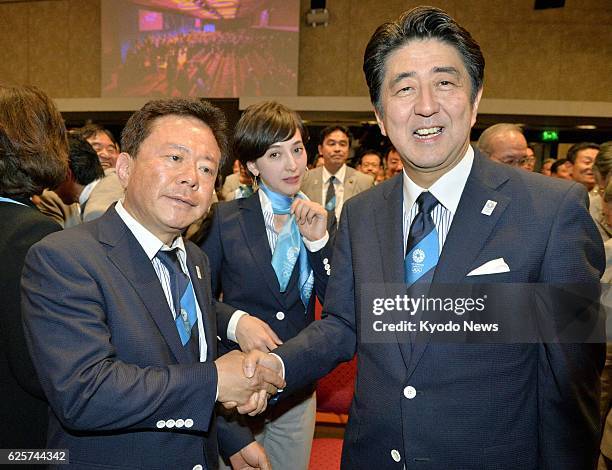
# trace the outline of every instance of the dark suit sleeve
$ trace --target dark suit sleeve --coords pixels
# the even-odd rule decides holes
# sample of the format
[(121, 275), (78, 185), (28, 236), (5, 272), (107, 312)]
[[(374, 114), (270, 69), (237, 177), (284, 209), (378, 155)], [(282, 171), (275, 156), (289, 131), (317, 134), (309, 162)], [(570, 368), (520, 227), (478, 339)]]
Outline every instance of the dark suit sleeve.
[[(540, 451), (540, 469), (562, 469), (595, 468), (599, 442), (599, 380), (605, 357), (605, 344), (547, 344), (540, 344), (538, 379)], [(567, 193), (560, 207), (556, 208), (557, 213), (550, 235), (541, 270), (540, 282), (555, 284), (573, 282), (597, 285), (604, 268), (604, 255), (601, 239), (586, 207), (586, 193), (580, 185), (574, 185)]]
[[(125, 313), (125, 322), (129, 322), (129, 314), (140, 315), (141, 311), (128, 312), (129, 308), (140, 308), (130, 300), (137, 298), (121, 292), (112, 292), (99, 286), (107, 281), (99, 278), (104, 260), (94, 259), (81, 245), (65, 246), (66, 237), (52, 240), (48, 238), (30, 250), (25, 262), (22, 284), (22, 304), (26, 337), (43, 388), (53, 411), (65, 427), (76, 430), (95, 431), (138, 429), (156, 429), (158, 420), (188, 418), (193, 420), (192, 431), (207, 431), (213, 418), (217, 383), (217, 371), (214, 362), (187, 364), (170, 364), (161, 360), (158, 365), (140, 365), (135, 361), (119, 360), (109, 323), (120, 320)], [(132, 340), (123, 351), (124, 356), (141, 357), (143, 363), (147, 361), (147, 351), (156, 351), (159, 357), (167, 347), (153, 336), (136, 331), (130, 336)], [(110, 315), (109, 302), (120, 303), (124, 307)]]
[(311, 384), (329, 372), (339, 362), (350, 360), (355, 353), (357, 328), (355, 314), (354, 283), (352, 268), (351, 246), (349, 229), (350, 221), (350, 204), (344, 206), (333, 250), (333, 264), (325, 295), (325, 301), (322, 320), (313, 322), (296, 336), (273, 351), (281, 357), (285, 365), (285, 376), (287, 384), (285, 396), (296, 390)]
[(325, 269), (325, 265), (331, 266), (333, 241), (331, 236), (325, 246), (316, 252), (307, 251), (310, 265), (313, 271), (314, 281), (314, 292), (321, 303), (324, 303), (326, 289), (329, 277), (327, 270)]
[(0, 332), (2, 336), (2, 343), (6, 353), (11, 371), (21, 387), (34, 396), (44, 399), (44, 393), (38, 381), (30, 355), (28, 351), (23, 329), (20, 301), (20, 282), (22, 269), (27, 252), (32, 245), (51, 233), (61, 230), (60, 226), (50, 219), (46, 220), (35, 218), (21, 224), (19, 231), (6, 249), (9, 256), (4, 267), (6, 278), (6, 283), (0, 296), (3, 302), (2, 310), (6, 312), (0, 316)]

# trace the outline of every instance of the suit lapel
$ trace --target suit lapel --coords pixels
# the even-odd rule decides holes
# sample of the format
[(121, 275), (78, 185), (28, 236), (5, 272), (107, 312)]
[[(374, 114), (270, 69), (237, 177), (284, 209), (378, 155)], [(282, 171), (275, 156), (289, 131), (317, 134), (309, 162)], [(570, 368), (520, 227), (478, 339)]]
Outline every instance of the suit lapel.
[(347, 166), (346, 171), (344, 182), (344, 201), (351, 198), (355, 193), (355, 178), (354, 176), (355, 170), (354, 170)]
[[(485, 245), (493, 229), (510, 202), (510, 198), (499, 191), (508, 178), (495, 173), (493, 163), (475, 151), (474, 162), (471, 171), (462, 194), (435, 271), (432, 284), (457, 284), (463, 282), (474, 261)], [(413, 356), (408, 372), (408, 377), (411, 375), (428, 345), (428, 339), (432, 336), (424, 333), (419, 336), (420, 340), (414, 345)], [(481, 213), (488, 200), (496, 203), (492, 212), (488, 215)]]
[(202, 315), (203, 327), (207, 348), (207, 359), (216, 357), (216, 337), (213, 337), (216, 324), (215, 322), (214, 313), (210, 307), (210, 303), (212, 296), (210, 289), (210, 280), (204, 277), (204, 266), (196, 261), (200, 259), (200, 254), (194, 251), (190, 243), (186, 242), (185, 244), (188, 255), (187, 260), (188, 269), (194, 290)]
[[(394, 297), (397, 293), (392, 287), (404, 284), (403, 212), (403, 185), (402, 174), (395, 177), (395, 180), (385, 190), (374, 209), (374, 213), (383, 272), (383, 281), (388, 288), (387, 293), (388, 298)], [(411, 358), (411, 345), (398, 337), (398, 345), (407, 368)], [(391, 315), (396, 323), (406, 319), (399, 316), (398, 312), (392, 310)]]
[(101, 219), (99, 224), (100, 232), (99, 241), (104, 244), (111, 246), (108, 252), (109, 259), (125, 277), (128, 284), (132, 286), (134, 290), (154, 320), (160, 332), (178, 363), (189, 363), (193, 362), (191, 355), (182, 345), (168, 304), (159, 280), (151, 263), (141, 246), (114, 209), (110, 209)]
[(272, 259), (272, 255), (268, 240), (260, 202), (259, 195), (256, 193), (244, 201), (240, 208), (239, 221), (244, 239), (253, 259), (270, 290), (280, 304), (285, 305), (285, 300), (280, 291), (280, 287), (274, 270), (271, 263)]

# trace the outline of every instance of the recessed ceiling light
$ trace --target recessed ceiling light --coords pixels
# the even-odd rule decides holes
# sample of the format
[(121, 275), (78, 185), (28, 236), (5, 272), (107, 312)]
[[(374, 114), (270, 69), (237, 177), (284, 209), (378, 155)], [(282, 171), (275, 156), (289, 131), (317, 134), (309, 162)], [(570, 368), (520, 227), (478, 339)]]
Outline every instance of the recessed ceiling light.
[(593, 125), (577, 125), (576, 127), (577, 129), (586, 130), (592, 130), (597, 128), (597, 126)]

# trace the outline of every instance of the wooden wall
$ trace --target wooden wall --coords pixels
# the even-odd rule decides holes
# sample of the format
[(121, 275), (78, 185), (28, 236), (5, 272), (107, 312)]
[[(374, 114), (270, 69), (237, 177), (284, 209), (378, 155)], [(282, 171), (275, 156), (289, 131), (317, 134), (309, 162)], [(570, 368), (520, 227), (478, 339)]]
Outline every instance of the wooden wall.
[[(533, 10), (534, 0), (444, 0), (429, 2), (446, 10), (468, 29), (480, 43), (486, 58), (485, 98), (543, 100), (598, 101), (612, 102), (612, 4), (609, 0), (567, 0), (564, 8), (539, 11)], [(0, 82), (38, 85), (56, 98), (100, 97), (100, 0), (51, 0), (0, 4)], [(330, 13), (329, 27), (307, 27), (301, 17), (299, 96), (366, 96), (367, 92), (361, 69), (364, 47), (375, 28), (382, 22), (393, 19), (406, 9), (419, 4), (418, 2), (394, 0), (327, 0)], [(309, 10), (310, 0), (301, 0), (302, 14)]]

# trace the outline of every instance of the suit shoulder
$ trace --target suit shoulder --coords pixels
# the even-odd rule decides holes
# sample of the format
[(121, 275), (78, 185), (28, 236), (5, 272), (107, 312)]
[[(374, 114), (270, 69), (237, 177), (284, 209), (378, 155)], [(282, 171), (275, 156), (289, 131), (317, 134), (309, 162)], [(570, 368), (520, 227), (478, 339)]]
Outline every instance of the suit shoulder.
[(357, 207), (357, 211), (373, 203), (373, 202), (383, 198), (399, 184), (402, 182), (398, 182), (395, 177), (380, 184), (372, 187), (353, 196), (345, 202), (345, 206), (350, 208)]
[(302, 184), (322, 178), (322, 170), (323, 166), (306, 171), (303, 178)]

